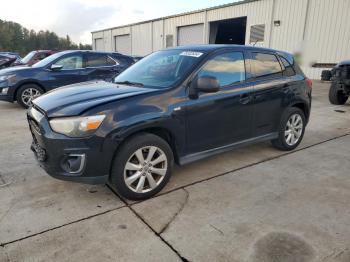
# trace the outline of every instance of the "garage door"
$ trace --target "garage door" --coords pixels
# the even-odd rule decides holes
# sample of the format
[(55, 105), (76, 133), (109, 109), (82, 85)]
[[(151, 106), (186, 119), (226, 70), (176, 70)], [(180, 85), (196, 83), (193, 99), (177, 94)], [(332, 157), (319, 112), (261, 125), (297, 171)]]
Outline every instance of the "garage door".
[(195, 25), (179, 27), (178, 30), (178, 44), (179, 46), (184, 45), (199, 44), (203, 44), (203, 40), (204, 26), (203, 24), (199, 24)]
[(99, 39), (95, 39), (95, 50), (99, 51), (103, 51), (104, 50), (103, 39), (101, 38), (97, 38)]
[(115, 48), (116, 52), (127, 55), (131, 55), (131, 40), (130, 35), (123, 35), (119, 36), (115, 36)]

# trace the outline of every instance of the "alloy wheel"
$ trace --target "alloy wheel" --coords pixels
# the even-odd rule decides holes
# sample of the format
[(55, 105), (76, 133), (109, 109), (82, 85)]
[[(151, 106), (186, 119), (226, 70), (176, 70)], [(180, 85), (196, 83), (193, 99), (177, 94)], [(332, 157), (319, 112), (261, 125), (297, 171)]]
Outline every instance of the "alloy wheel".
[(30, 107), (32, 104), (32, 100), (33, 100), (41, 95), (41, 93), (38, 89), (34, 88), (26, 88), (22, 93), (21, 97), (22, 101), (26, 106)]
[(303, 121), (302, 117), (298, 114), (294, 114), (292, 115), (291, 115), (287, 122), (284, 135), (286, 143), (290, 146), (294, 146), (300, 139), (302, 135), (303, 129)]
[(159, 186), (163, 180), (167, 172), (168, 164), (168, 160), (164, 152), (159, 148), (155, 146), (146, 146), (135, 151), (128, 160), (124, 168), (124, 181), (127, 187), (134, 192), (139, 193), (145, 193), (149, 192), (153, 190)]

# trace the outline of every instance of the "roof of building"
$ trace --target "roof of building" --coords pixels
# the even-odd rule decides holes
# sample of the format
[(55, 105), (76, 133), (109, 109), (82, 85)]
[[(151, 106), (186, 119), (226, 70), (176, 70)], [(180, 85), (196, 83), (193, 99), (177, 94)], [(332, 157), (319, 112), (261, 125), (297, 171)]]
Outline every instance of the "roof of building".
[(133, 23), (128, 24), (99, 30), (92, 31), (91, 33), (95, 33), (104, 31), (109, 30), (126, 27), (130, 26), (137, 25), (145, 23), (153, 22), (170, 18), (172, 18), (185, 15), (193, 14), (216, 9), (228, 7), (257, 1), (261, 1), (259, 0), (240, 0), (240, 1), (211, 7), (197, 10), (186, 12), (181, 13), (173, 15), (167, 16), (162, 17), (144, 21)]

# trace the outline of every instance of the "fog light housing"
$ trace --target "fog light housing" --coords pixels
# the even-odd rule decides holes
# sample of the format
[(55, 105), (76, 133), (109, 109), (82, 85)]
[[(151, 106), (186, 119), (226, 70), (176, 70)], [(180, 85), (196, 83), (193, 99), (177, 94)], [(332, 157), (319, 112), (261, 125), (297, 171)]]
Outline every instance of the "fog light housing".
[(6, 88), (2, 88), (1, 93), (1, 94), (6, 95), (8, 93), (8, 89), (9, 89), (7, 86)]
[(86, 155), (84, 154), (68, 154), (63, 160), (61, 165), (64, 171), (70, 174), (78, 174), (82, 172), (85, 166)]

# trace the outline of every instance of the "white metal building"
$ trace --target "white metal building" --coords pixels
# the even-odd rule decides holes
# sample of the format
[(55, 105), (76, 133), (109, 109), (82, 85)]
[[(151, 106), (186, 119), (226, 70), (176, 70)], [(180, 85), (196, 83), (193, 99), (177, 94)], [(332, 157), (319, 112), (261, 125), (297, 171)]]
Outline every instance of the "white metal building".
[(161, 18), (92, 32), (93, 50), (117, 51), (126, 54), (139, 55), (143, 56), (157, 50), (178, 45), (218, 43), (256, 45), (278, 49), (301, 55), (301, 61), (304, 72), (312, 79), (319, 79), (322, 70), (342, 60), (350, 59), (350, 0), (247, 0), (210, 8)]

